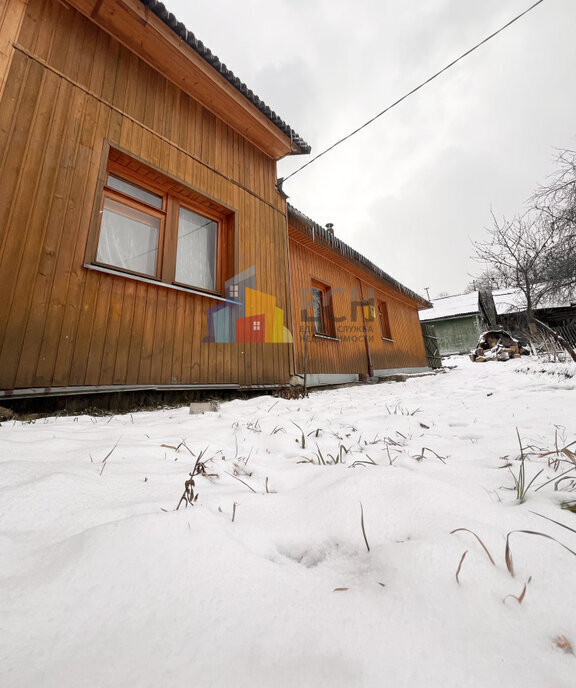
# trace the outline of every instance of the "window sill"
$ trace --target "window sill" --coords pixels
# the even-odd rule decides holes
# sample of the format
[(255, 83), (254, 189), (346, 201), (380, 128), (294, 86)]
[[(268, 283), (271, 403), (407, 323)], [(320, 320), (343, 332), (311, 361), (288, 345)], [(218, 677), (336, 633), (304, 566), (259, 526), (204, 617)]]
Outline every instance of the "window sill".
[(340, 342), (341, 340), (340, 338), (334, 337), (331, 336), (318, 333), (315, 333), (312, 337), (327, 340)]
[(232, 300), (217, 294), (167, 283), (137, 275), (132, 274), (95, 265), (85, 263), (83, 267), (90, 270), (137, 281), (153, 285), (159, 287), (197, 295), (226, 303), (239, 304), (240, 302)]

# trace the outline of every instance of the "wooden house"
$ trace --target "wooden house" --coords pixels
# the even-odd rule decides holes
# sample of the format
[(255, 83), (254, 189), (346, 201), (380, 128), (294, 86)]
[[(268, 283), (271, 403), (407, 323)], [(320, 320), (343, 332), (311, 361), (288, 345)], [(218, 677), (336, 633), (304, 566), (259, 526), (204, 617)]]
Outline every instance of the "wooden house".
[[(209, 335), (206, 309), (225, 300), (225, 282), (253, 265), (259, 290), (272, 297), (285, 314), (289, 310), (285, 200), (276, 189), (276, 161), (285, 155), (309, 152), (308, 145), (154, 0), (4, 0), (0, 6), (0, 175), (3, 181), (0, 190), (0, 388), (14, 395), (170, 387), (279, 384), (290, 377), (291, 349), (290, 343), (202, 343)], [(184, 257), (193, 250), (195, 263)]]
[(362, 255), (352, 249), (336, 236), (332, 227), (324, 228), (290, 206), (288, 210), (290, 271), (294, 341), (295, 372), (301, 375), (305, 372), (310, 385), (349, 382), (401, 372), (416, 372), (427, 369), (428, 365), (417, 309), (429, 307), (428, 302), (395, 280)]
[[(288, 239), (286, 198), (276, 189), (276, 162), (284, 156), (309, 153), (310, 147), (156, 0), (0, 0), (0, 395), (0, 399), (126, 391), (269, 387), (287, 383), (294, 372), (359, 376), (387, 368), (418, 368), (426, 365), (416, 311), (424, 302), (293, 210)], [(299, 333), (300, 293), (305, 287), (320, 290), (324, 315), (328, 313), (328, 288), (332, 287), (335, 313), (356, 287), (361, 301), (372, 288), (375, 301), (360, 308), (376, 341), (344, 341), (336, 329), (316, 329), (307, 350)]]

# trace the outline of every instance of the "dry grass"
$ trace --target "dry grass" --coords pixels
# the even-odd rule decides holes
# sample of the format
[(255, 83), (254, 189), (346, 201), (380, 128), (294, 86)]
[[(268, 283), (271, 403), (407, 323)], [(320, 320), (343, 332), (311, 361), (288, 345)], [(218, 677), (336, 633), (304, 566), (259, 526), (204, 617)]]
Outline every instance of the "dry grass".
[(361, 528), (366, 547), (367, 547), (367, 551), (370, 552), (370, 547), (367, 538), (365, 529), (364, 518), (363, 508), (362, 503), (360, 503), (361, 513)]
[(449, 534), (453, 534), (459, 532), (467, 532), (473, 535), (482, 547), (493, 566), (496, 566), (494, 560), (486, 546), (479, 536), (473, 531), (469, 529), (465, 528), (458, 528), (454, 530)]
[(438, 459), (444, 464), (446, 463), (445, 458), (441, 456), (433, 450), (427, 447), (423, 447), (420, 454), (414, 455), (411, 457), (418, 461), (422, 461), (426, 456), (426, 452), (428, 452)]
[(455, 575), (457, 583), (460, 584), (459, 577), (460, 572), (465, 558), (468, 552), (468, 550), (466, 550), (462, 555), (459, 562)]
[[(530, 445), (524, 447), (517, 427), (516, 431), (520, 452), (519, 458), (520, 464), (517, 475), (511, 470), (511, 464), (507, 463), (505, 467), (509, 467), (513, 480), (517, 499), (520, 504), (524, 503), (531, 489), (536, 492), (554, 482), (554, 490), (558, 490), (561, 483), (565, 481), (571, 481), (573, 488), (576, 484), (576, 454), (570, 449), (576, 442), (570, 443), (564, 446), (560, 446), (558, 440), (558, 428), (555, 432), (554, 449), (549, 451), (538, 449)], [(535, 482), (546, 468), (541, 468), (528, 482), (526, 476), (526, 461), (530, 455), (539, 458), (547, 458), (547, 467), (557, 472), (563, 464), (568, 463), (570, 468), (534, 487)], [(507, 456), (502, 458), (508, 460)]]
[(515, 530), (509, 532), (506, 537), (505, 558), (506, 566), (511, 576), (515, 577), (515, 571), (513, 563), (510, 541), (511, 534), (519, 533), (533, 535), (546, 538), (555, 542), (567, 551), (576, 556), (576, 552), (569, 548), (552, 536), (539, 531), (525, 530)]
[(102, 463), (102, 467), (99, 474), (101, 476), (103, 473), (105, 466), (106, 468), (106, 463), (109, 458), (117, 447), (120, 440), (119, 439), (116, 443), (104, 458), (101, 463)]
[(517, 600), (518, 604), (522, 604), (526, 594), (528, 584), (531, 582), (532, 578), (530, 576), (525, 584), (524, 583), (523, 589), (519, 596), (516, 596), (512, 594), (507, 595), (503, 600), (504, 605), (505, 604), (507, 599), (511, 598)]

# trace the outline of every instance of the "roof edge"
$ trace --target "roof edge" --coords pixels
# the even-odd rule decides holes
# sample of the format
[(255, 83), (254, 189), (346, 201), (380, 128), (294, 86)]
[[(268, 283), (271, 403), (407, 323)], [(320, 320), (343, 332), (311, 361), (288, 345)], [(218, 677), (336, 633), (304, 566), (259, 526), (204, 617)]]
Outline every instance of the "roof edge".
[(293, 154), (310, 154), (311, 146), (285, 122), (251, 90), (199, 40), (170, 12), (163, 3), (158, 0), (140, 0), (141, 4), (145, 6), (165, 24), (217, 72), (222, 76), (284, 134), (289, 138), (293, 146)]
[[(466, 318), (473, 317), (477, 317), (480, 313), (477, 311), (472, 311), (449, 315), (443, 315), (431, 317), (426, 317), (425, 320), (426, 322), (439, 321), (444, 321), (449, 320)], [(420, 315), (424, 315), (428, 316), (430, 314), (426, 311)]]
[(310, 229), (310, 233), (316, 241), (317, 237), (321, 239), (322, 243), (343, 257), (348, 260), (357, 262), (368, 269), (379, 278), (385, 280), (399, 292), (417, 302), (421, 308), (432, 308), (431, 302), (410, 289), (392, 277), (363, 255), (354, 249), (323, 227), (287, 202), (288, 216), (293, 215)]

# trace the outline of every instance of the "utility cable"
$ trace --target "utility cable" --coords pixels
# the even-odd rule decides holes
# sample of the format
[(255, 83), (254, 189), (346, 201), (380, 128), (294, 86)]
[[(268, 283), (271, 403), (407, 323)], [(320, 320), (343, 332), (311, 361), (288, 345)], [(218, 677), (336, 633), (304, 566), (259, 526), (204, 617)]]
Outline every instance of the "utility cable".
[(452, 61), (443, 68), (434, 74), (370, 119), (359, 127), (324, 150), (300, 167), (286, 177), (278, 179), (278, 186), (281, 191), (283, 183), (307, 167), (330, 151), (356, 134), (428, 84), (486, 43), (509, 27), (543, 2), (545, 0), (539, 0), (494, 32)]

